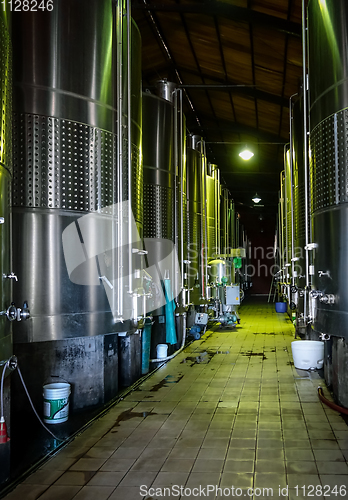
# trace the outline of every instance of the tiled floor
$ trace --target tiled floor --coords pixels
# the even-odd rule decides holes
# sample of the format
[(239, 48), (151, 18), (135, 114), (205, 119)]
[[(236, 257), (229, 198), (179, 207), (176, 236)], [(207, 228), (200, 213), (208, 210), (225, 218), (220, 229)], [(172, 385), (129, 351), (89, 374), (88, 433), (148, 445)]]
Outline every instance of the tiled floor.
[(294, 337), (294, 328), (286, 315), (275, 313), (273, 304), (260, 303), (242, 306), (241, 323), (236, 330), (218, 329), (208, 331), (202, 339), (194, 342), (178, 356), (157, 371), (133, 392), (7, 496), (7, 500), (123, 499), (128, 500), (147, 498), (151, 499), (172, 498), (232, 498), (236, 497), (298, 499), (310, 497), (323, 498), (324, 491), (336, 499), (346, 497), (345, 488), (348, 482), (348, 427), (340, 415), (321, 404), (317, 396), (317, 385), (321, 384), (329, 394), (317, 373), (299, 372), (292, 366), (291, 343)]

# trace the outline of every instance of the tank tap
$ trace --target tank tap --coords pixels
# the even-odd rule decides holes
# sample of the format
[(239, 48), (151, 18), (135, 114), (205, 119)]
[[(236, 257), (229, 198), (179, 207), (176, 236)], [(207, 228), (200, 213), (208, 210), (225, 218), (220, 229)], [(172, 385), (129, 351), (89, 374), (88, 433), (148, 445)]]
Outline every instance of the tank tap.
[(328, 271), (325, 272), (320, 270), (318, 272), (319, 278), (323, 277), (321, 276), (326, 276), (330, 278), (330, 272)]
[(3, 274), (3, 278), (6, 279), (13, 279), (17, 282), (18, 282), (18, 278), (12, 271), (9, 275)]

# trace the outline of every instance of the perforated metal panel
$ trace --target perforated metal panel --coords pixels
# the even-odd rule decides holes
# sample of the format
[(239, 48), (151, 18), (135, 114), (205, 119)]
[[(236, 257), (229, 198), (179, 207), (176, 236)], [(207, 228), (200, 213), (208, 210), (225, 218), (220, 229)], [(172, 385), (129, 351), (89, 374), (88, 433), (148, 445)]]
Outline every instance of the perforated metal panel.
[(115, 197), (116, 185), (115, 163), (116, 159), (114, 134), (83, 124), (66, 120), (49, 117), (27, 114), (17, 114), (14, 118), (14, 167), (13, 190), (13, 205), (24, 207), (55, 208), (85, 212), (97, 210), (111, 205), (117, 201)]
[(10, 40), (8, 30), (0, 16), (0, 19), (0, 93), (1, 112), (0, 121), (0, 163), (10, 170), (12, 167), (12, 56)]
[(163, 186), (150, 184), (144, 184), (144, 237), (149, 238), (164, 238), (174, 241), (174, 193), (172, 189)]
[(188, 220), (188, 234), (189, 248), (192, 250), (199, 251), (201, 244), (200, 240), (201, 238), (201, 214), (194, 214), (190, 211), (189, 217)]
[(344, 110), (323, 120), (313, 131), (310, 136), (311, 154), (311, 160), (310, 164), (311, 174), (311, 188), (312, 212), (328, 207), (348, 202), (348, 174), (347, 170), (348, 152), (348, 111)]
[(306, 224), (304, 207), (305, 205), (305, 188), (303, 184), (302, 185), (298, 185), (294, 187), (294, 211), (295, 217), (294, 215), (295, 233), (295, 245), (299, 245), (299, 241), (303, 241), (305, 238), (305, 228)]

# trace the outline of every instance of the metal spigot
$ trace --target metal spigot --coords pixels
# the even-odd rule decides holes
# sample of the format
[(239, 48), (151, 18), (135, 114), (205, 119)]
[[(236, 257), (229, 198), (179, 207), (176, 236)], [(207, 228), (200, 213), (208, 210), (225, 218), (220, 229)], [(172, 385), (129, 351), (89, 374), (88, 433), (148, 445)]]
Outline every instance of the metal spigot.
[(9, 275), (3, 274), (3, 278), (6, 279), (13, 279), (17, 282), (18, 282), (18, 278), (12, 271)]

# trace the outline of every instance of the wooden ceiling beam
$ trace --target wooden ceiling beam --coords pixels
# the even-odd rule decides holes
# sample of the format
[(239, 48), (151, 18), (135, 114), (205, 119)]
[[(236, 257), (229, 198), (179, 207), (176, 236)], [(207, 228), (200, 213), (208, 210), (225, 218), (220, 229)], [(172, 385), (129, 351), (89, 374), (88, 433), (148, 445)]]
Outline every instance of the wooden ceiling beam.
[[(223, 120), (219, 119), (217, 123), (214, 124), (214, 117), (210, 115), (210, 116), (199, 114), (199, 119), (202, 124), (202, 129), (206, 132), (211, 130), (225, 132), (229, 132), (237, 134), (251, 135), (261, 142), (277, 143), (280, 142), (286, 144), (288, 140), (278, 135), (263, 131), (247, 125), (227, 120)], [(201, 133), (199, 127), (190, 114), (186, 114), (187, 126), (191, 133)]]
[(301, 37), (301, 24), (295, 23), (284, 19), (259, 12), (249, 8), (244, 8), (218, 1), (213, 0), (205, 1), (193, 4), (164, 4), (159, 2), (155, 3), (144, 3), (143, 0), (138, 0), (132, 2), (132, 9), (139, 10), (157, 12), (175, 12), (185, 14), (203, 14), (211, 16), (220, 16), (235, 22), (245, 22), (282, 32), (294, 37)]
[[(257, 89), (256, 87), (225, 80), (222, 84), (222, 80), (207, 75), (203, 77), (210, 80), (210, 82), (214, 81), (217, 83), (195, 84), (191, 84), (188, 82), (179, 86), (188, 90), (195, 91), (201, 91), (214, 90), (219, 92), (224, 91), (232, 93), (232, 95), (240, 95), (258, 99), (287, 108), (289, 107), (289, 99), (283, 96), (277, 95)], [(153, 71), (144, 71), (144, 77), (148, 82), (151, 81), (158, 80), (159, 69), (157, 68)], [(185, 68), (181, 68), (180, 65), (175, 68), (181, 73), (190, 74), (193, 76), (201, 76), (200, 73), (193, 71), (189, 71)], [(162, 74), (165, 69), (169, 70), (169, 66), (166, 68), (162, 65)]]

